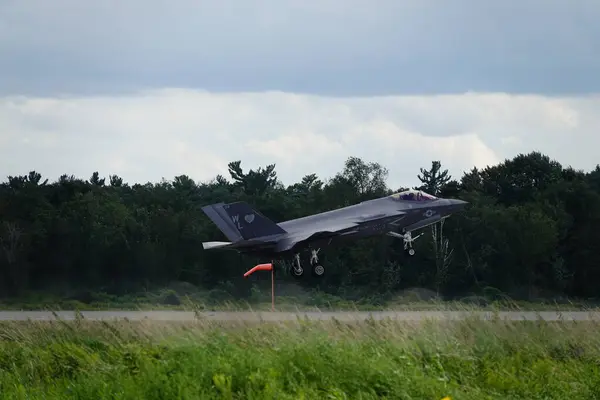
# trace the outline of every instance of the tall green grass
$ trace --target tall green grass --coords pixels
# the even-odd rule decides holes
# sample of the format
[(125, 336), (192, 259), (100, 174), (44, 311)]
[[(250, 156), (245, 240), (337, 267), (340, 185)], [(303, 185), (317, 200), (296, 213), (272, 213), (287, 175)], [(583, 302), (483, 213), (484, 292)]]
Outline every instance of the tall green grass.
[(80, 320), (72, 322), (12, 322), (0, 324), (0, 397), (6, 399), (373, 399), (441, 399), (448, 395), (451, 399), (555, 399), (568, 400), (600, 398), (600, 338), (596, 322), (523, 322), (481, 321), (473, 319), (464, 321), (416, 323), (367, 321), (354, 323), (297, 321), (292, 323), (216, 323), (201, 321), (192, 323), (128, 322), (105, 323)]

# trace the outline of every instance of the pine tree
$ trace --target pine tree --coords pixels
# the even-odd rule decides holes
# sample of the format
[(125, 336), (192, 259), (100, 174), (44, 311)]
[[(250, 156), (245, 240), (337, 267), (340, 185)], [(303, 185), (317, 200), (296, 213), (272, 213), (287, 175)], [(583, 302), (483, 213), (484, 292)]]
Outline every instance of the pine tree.
[(441, 190), (451, 179), (447, 169), (441, 171), (441, 161), (432, 161), (432, 166), (428, 171), (423, 168), (419, 168), (421, 173), (417, 176), (420, 181), (424, 184), (419, 187), (415, 188), (416, 189), (422, 190), (430, 194), (435, 196), (439, 195)]

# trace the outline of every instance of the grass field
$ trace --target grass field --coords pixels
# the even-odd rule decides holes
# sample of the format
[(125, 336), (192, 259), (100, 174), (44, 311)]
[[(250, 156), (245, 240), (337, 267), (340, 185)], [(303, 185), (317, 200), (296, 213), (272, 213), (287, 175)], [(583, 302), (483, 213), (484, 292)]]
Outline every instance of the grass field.
[[(50, 309), (90, 311), (95, 310), (201, 310), (226, 311), (271, 310), (270, 289), (253, 287), (250, 296), (242, 300), (232, 295), (225, 289), (206, 291), (184, 282), (178, 282), (164, 288), (137, 292), (119, 296), (100, 292), (85, 291), (74, 295), (67, 292), (34, 292), (25, 294), (18, 298), (0, 299), (0, 310), (31, 310)], [(276, 288), (276, 306), (279, 311), (291, 311), (346, 310), (369, 311), (388, 309), (412, 311), (431, 310), (507, 310), (522, 311), (526, 310), (541, 311), (547, 310), (560, 311), (600, 311), (600, 301), (559, 300), (516, 301), (509, 296), (491, 288), (479, 295), (467, 296), (451, 301), (442, 299), (430, 290), (419, 288), (409, 289), (391, 296), (358, 296), (357, 301), (281, 282)]]
[(595, 322), (565, 323), (484, 321), (474, 320), (453, 322), (432, 322), (417, 324), (370, 321), (350, 324), (300, 321), (283, 324), (210, 323), (205, 321), (181, 324), (167, 324), (155, 322), (119, 322), (109, 323), (80, 320), (72, 322), (13, 322), (0, 324), (0, 397), (6, 399), (322, 399), (441, 399), (447, 396), (453, 399), (591, 399), (600, 397), (600, 337), (597, 333), (599, 326)]

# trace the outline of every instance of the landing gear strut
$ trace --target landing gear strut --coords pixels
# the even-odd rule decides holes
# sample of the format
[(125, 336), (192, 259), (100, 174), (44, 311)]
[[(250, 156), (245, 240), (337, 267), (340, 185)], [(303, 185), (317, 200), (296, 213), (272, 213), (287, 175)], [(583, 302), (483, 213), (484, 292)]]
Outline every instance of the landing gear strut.
[(410, 231), (408, 231), (404, 233), (403, 234), (394, 232), (388, 232), (388, 235), (394, 237), (401, 239), (403, 239), (404, 245), (404, 250), (407, 251), (410, 256), (414, 256), (415, 252), (415, 251), (412, 246), (412, 242), (418, 238), (419, 237), (423, 235), (423, 233), (420, 234), (415, 237), (412, 237), (412, 235)]
[(422, 235), (422, 233), (413, 238), (411, 232), (409, 231), (403, 235), (404, 244), (404, 248), (405, 252), (407, 249), (409, 256), (413, 256), (415, 255), (415, 251), (412, 246), (412, 242)]
[[(314, 276), (319, 277), (323, 276), (325, 272), (324, 267), (320, 264), (318, 256), (319, 249), (311, 249), (310, 264), (312, 268), (312, 272)], [(292, 262), (292, 267), (290, 271), (292, 275), (296, 277), (300, 277), (304, 275), (304, 270), (302, 266), (299, 253), (296, 253)]]
[(297, 252), (297, 254), (295, 254), (294, 259), (292, 263), (291, 273), (295, 276), (297, 277), (301, 277), (304, 273), (304, 268), (303, 270), (301, 263), (300, 256)]

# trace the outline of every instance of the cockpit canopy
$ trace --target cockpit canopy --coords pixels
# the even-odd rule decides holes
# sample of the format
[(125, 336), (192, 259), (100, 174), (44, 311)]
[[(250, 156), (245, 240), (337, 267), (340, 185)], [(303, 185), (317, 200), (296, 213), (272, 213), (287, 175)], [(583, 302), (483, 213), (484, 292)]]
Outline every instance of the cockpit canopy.
[(429, 201), (435, 200), (438, 198), (420, 190), (405, 190), (407, 191), (398, 192), (391, 195), (389, 197), (397, 201)]

